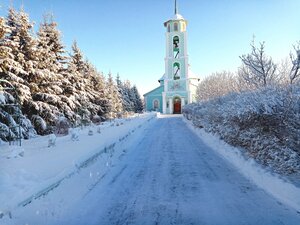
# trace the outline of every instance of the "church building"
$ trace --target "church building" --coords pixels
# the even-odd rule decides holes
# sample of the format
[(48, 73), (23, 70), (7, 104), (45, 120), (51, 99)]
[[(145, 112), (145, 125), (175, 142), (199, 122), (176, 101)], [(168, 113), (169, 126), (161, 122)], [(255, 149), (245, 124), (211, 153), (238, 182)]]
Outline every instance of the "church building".
[(166, 114), (180, 114), (184, 105), (195, 101), (196, 88), (199, 81), (199, 78), (192, 73), (189, 67), (187, 49), (187, 34), (186, 30), (187, 26), (187, 21), (178, 12), (177, 1), (175, 0), (175, 13), (173, 17), (164, 23), (164, 26), (166, 30), (166, 46), (165, 69), (165, 73), (158, 81), (160, 86), (145, 94), (144, 93), (145, 107), (147, 111), (157, 111)]

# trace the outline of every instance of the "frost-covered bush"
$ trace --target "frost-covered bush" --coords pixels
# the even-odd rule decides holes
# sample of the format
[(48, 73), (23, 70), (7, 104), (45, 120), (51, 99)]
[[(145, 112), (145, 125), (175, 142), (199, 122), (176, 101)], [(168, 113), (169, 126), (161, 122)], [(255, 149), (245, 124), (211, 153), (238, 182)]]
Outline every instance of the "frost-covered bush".
[(300, 170), (300, 87), (294, 86), (282, 88), (276, 87), (268, 87), (260, 90), (238, 94), (234, 93), (209, 101), (185, 106), (183, 112), (186, 118), (191, 120), (195, 126), (202, 128), (209, 132), (217, 133), (223, 139), (228, 143), (235, 146), (243, 147), (246, 151), (247, 155), (254, 158), (263, 165), (272, 167), (275, 171), (283, 173), (293, 173)]
[(210, 75), (206, 77), (198, 84), (196, 92), (196, 97), (197, 101), (205, 101), (210, 100), (217, 97), (226, 95), (227, 94), (233, 92), (237, 92), (241, 90), (241, 84), (239, 81), (238, 77), (233, 73), (224, 71), (222, 72), (217, 72)]
[(60, 136), (64, 136), (69, 134), (70, 123), (69, 122), (64, 116), (60, 116), (56, 124), (56, 134)]

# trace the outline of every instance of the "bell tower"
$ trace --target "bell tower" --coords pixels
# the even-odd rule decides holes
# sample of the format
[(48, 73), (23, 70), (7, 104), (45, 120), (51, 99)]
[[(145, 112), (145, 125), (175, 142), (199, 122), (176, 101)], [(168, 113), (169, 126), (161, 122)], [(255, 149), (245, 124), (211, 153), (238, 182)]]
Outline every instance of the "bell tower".
[(174, 16), (163, 24), (166, 30), (166, 51), (165, 64), (164, 87), (164, 92), (162, 93), (163, 99), (163, 113), (171, 114), (176, 113), (181, 113), (181, 109), (184, 105), (192, 102), (192, 96), (189, 83), (189, 69), (187, 49), (187, 35), (186, 30), (188, 22), (179, 14), (177, 0), (175, 0), (175, 5)]

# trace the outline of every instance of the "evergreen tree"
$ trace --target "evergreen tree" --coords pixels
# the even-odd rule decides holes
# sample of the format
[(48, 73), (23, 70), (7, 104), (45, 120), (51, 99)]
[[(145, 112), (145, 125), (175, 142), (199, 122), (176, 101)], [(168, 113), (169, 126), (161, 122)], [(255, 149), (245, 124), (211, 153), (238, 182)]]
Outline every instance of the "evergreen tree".
[(120, 78), (119, 74), (117, 74), (116, 82), (117, 84), (118, 89), (121, 99), (123, 109), (125, 112), (129, 112), (132, 111), (132, 105), (129, 97), (130, 83), (129, 84), (129, 88), (127, 88), (126, 84), (121, 81)]
[(83, 74), (84, 74), (85, 70), (86, 63), (84, 59), (84, 57), (81, 51), (78, 46), (76, 41), (74, 41), (72, 47), (71, 61), (71, 65), (75, 67), (71, 68), (76, 72)]
[[(15, 56), (13, 53), (16, 47), (16, 42), (8, 38), (9, 37), (10, 37), (15, 29), (15, 28), (11, 27), (9, 23), (9, 21), (4, 19), (6, 18), (0, 17), (0, 69), (1, 77), (3, 78), (11, 81), (18, 82), (19, 78), (17, 76), (18, 73), (22, 71), (23, 73), (23, 70), (19, 64), (15, 61)], [(15, 14), (14, 10), (9, 14), (15, 15)]]
[(8, 78), (7, 75), (9, 71), (10, 68), (14, 67), (14, 58), (12, 54), (11, 55), (12, 49), (9, 47), (6, 36), (12, 31), (10, 27), (6, 24), (6, 20), (2, 17), (0, 17), (0, 73), (2, 78)]
[[(30, 22), (29, 16), (22, 8), (19, 13), (19, 22), (17, 32), (18, 30), (19, 42), (19, 52), (21, 52), (24, 57), (23, 61), (22, 62), (22, 58), (20, 62), (24, 69), (24, 70), (28, 73), (24, 74), (30, 76), (35, 73), (35, 70), (37, 62), (37, 51), (36, 53), (37, 46), (37, 42), (33, 32), (33, 23)], [(26, 79), (28, 79), (27, 76)]]
[[(33, 32), (33, 24), (30, 22), (28, 14), (23, 9), (18, 12), (14, 9), (10, 7), (7, 19), (0, 17), (0, 71), (1, 79), (7, 79), (15, 86), (19, 94), (22, 110), (31, 120), (36, 130), (40, 134), (47, 134), (53, 132), (61, 115), (65, 117), (74, 125), (78, 117), (84, 112), (87, 120), (92, 120), (96, 115), (105, 118), (115, 118), (121, 115), (124, 111), (131, 112), (139, 112), (141, 109), (139, 101), (139, 96), (136, 87), (132, 87), (129, 81), (122, 82), (118, 74), (116, 82), (110, 73), (107, 79), (100, 73), (96, 69), (91, 62), (85, 60), (83, 54), (75, 41), (72, 46), (72, 51), (68, 58), (65, 55), (65, 50), (60, 39), (60, 33), (55, 22), (51, 16), (46, 16), (40, 26), (36, 37)], [(8, 112), (0, 108), (0, 121), (0, 129), (7, 133), (9, 126), (16, 123)], [(24, 116), (22, 122), (22, 133), (23, 137), (27, 137), (31, 126)], [(6, 94), (5, 101), (11, 101), (11, 97)], [(7, 135), (0, 138), (7, 140)], [(8, 123), (3, 123), (4, 120), (11, 121)]]
[(92, 104), (90, 109), (92, 116), (97, 115), (104, 117), (108, 112), (109, 108), (108, 103), (107, 93), (105, 91), (106, 87), (105, 86), (105, 79), (103, 75), (97, 71), (95, 67), (88, 61), (86, 59), (85, 66), (84, 75), (86, 80), (85, 89), (88, 93), (88, 97), (91, 104)]
[(109, 108), (109, 118), (115, 118), (120, 115), (123, 111), (122, 103), (120, 94), (118, 90), (118, 88), (113, 79), (111, 73), (108, 74), (107, 87), (107, 93)]
[(134, 104), (132, 100), (131, 85), (130, 81), (128, 80), (127, 80), (123, 83), (124, 93), (125, 109), (128, 112), (134, 112)]
[(1, 65), (1, 72), (3, 73), (3, 77), (11, 82), (17, 89), (21, 103), (30, 99), (31, 99), (31, 95), (27, 80), (29, 72), (34, 72), (33, 67), (33, 62), (32, 62), (34, 47), (34, 41), (31, 32), (25, 28), (31, 29), (32, 27), (28, 20), (26, 20), (26, 16), (24, 12), (20, 13), (16, 12), (14, 8), (10, 8), (8, 14), (6, 21), (6, 34), (2, 40), (1, 39), (0, 47), (4, 56), (3, 57)]
[(41, 69), (47, 68), (56, 73), (60, 73), (63, 69), (66, 62), (67, 57), (65, 55), (66, 52), (63, 45), (61, 41), (61, 36), (60, 32), (57, 28), (57, 23), (53, 19), (53, 15), (44, 15), (44, 21), (40, 25), (38, 33), (38, 47), (40, 51), (39, 58), (40, 59), (39, 66)]
[(132, 96), (132, 101), (134, 105), (134, 110), (136, 113), (140, 113), (142, 112), (144, 107), (143, 106), (143, 102), (137, 89), (135, 85), (134, 85), (131, 90)]

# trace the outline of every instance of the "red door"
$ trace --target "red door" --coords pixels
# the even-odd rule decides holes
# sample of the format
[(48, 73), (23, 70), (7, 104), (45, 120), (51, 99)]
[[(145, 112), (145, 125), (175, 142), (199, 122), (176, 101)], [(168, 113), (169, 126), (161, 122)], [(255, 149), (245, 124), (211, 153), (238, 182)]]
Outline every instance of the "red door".
[(181, 112), (181, 103), (179, 102), (175, 102), (174, 105), (174, 114), (180, 114)]

